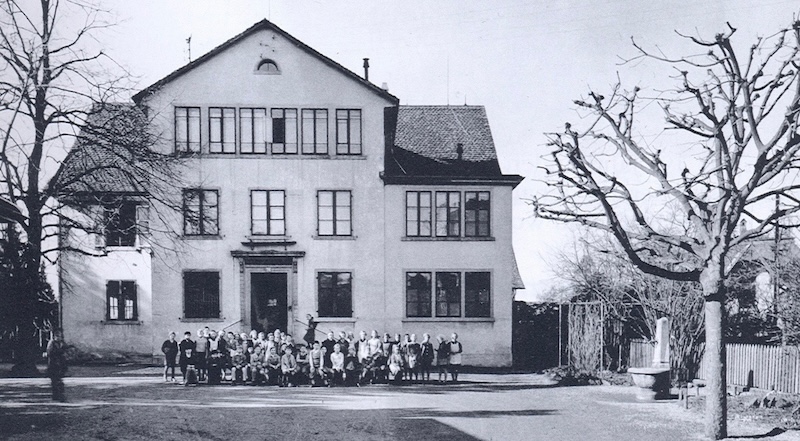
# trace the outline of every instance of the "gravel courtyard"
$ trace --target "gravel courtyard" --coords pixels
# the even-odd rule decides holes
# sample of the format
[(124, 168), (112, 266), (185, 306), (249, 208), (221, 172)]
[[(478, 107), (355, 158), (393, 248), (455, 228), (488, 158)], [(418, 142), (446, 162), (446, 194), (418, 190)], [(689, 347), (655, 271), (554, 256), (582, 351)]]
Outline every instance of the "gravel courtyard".
[[(66, 378), (68, 403), (50, 402), (48, 379), (0, 379), (0, 438), (18, 440), (287, 440), (556, 440), (702, 440), (702, 422), (698, 414), (681, 409), (674, 401), (649, 404), (636, 403), (633, 388), (617, 386), (554, 387), (547, 377), (536, 375), (515, 375), (463, 374), (461, 385), (366, 386), (359, 388), (294, 388), (231, 386), (212, 386), (186, 387), (164, 383), (153, 369), (119, 370), (108, 369), (95, 376), (75, 376)], [(800, 433), (775, 431), (770, 428), (731, 420), (729, 433), (736, 439), (800, 440)]]

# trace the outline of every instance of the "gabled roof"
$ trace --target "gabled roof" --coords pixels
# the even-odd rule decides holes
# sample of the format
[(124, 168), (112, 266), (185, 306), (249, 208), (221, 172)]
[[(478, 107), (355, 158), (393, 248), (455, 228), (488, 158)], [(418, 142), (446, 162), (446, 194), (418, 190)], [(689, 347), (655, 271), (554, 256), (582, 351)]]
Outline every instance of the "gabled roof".
[(133, 163), (140, 158), (141, 154), (150, 155), (149, 140), (146, 133), (147, 121), (145, 115), (137, 105), (121, 103), (106, 104), (93, 108), (79, 134), (75, 144), (61, 164), (56, 174), (49, 183), (50, 188), (59, 196), (74, 196), (83, 194), (112, 193), (143, 194), (146, 190), (144, 182), (137, 179), (135, 171), (139, 167)]
[(457, 177), (501, 181), (516, 185), (523, 178), (516, 175), (503, 175), (499, 165), (489, 123), (483, 106), (398, 106), (394, 133), (387, 133), (387, 144), (390, 148), (386, 156), (385, 175), (390, 181), (394, 181), (417, 177)]
[(132, 100), (138, 104), (149, 95), (153, 93), (163, 86), (189, 71), (211, 59), (215, 56), (241, 40), (259, 31), (266, 30), (271, 30), (281, 35), (297, 47), (331, 67), (339, 71), (367, 88), (377, 95), (394, 103), (398, 103), (399, 99), (385, 90), (373, 84), (307, 45), (286, 32), (268, 20), (264, 19), (256, 23), (248, 29), (225, 42), (193, 61), (183, 66), (134, 95)]

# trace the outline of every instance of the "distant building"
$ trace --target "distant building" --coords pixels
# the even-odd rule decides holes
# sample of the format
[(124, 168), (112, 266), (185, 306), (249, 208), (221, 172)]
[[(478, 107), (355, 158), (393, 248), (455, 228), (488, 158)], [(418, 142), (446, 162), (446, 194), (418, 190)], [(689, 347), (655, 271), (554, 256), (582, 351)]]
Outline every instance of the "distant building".
[[(307, 46), (265, 19), (134, 96), (135, 106), (153, 118), (154, 131), (164, 135), (153, 149), (185, 156), (184, 188), (174, 188), (184, 208), (172, 218), (153, 215), (156, 202), (110, 178), (83, 190), (115, 203), (104, 231), (92, 234), (72, 229), (61, 234), (63, 241), (101, 251), (98, 258), (79, 252), (64, 252), (60, 260), (63, 327), (67, 341), (86, 350), (160, 355), (160, 344), (169, 331), (193, 331), (206, 326), (219, 330), (285, 330), (301, 340), (306, 313), (318, 317), (319, 330), (369, 331), (445, 335), (458, 331), (465, 348), (464, 364), (510, 366), (513, 290), (522, 287), (512, 247), (512, 190), (524, 178), (501, 173), (484, 107), (476, 106), (400, 106), (397, 98)], [(92, 145), (78, 145), (62, 167), (84, 167)], [(168, 229), (182, 233), (176, 238), (160, 233)]]

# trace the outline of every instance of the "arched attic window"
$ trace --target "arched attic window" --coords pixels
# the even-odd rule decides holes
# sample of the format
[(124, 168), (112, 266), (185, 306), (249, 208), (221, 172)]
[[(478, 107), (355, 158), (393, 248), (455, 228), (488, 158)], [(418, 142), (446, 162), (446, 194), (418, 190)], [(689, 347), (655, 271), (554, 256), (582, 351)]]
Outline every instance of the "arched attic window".
[(262, 59), (258, 64), (256, 68), (256, 73), (265, 74), (281, 74), (277, 64), (274, 60), (268, 59)]

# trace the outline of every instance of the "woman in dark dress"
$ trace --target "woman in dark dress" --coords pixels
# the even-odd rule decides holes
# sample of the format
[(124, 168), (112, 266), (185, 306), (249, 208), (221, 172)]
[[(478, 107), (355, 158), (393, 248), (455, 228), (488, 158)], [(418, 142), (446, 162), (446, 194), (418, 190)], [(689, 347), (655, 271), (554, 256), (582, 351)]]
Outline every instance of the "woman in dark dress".
[(312, 347), (315, 340), (315, 334), (317, 323), (311, 314), (307, 314), (306, 319), (307, 317), (307, 326), (305, 334), (303, 340), (307, 343), (308, 347)]

